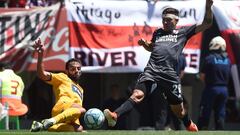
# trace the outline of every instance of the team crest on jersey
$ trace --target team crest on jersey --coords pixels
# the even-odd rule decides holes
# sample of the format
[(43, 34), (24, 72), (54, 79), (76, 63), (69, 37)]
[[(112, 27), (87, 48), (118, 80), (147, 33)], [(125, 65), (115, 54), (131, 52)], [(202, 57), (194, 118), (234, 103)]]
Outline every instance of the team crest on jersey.
[(178, 34), (179, 32), (179, 30), (173, 30), (173, 34)]
[(73, 92), (77, 93), (82, 101), (83, 99), (83, 95), (78, 87), (72, 84), (72, 88)]

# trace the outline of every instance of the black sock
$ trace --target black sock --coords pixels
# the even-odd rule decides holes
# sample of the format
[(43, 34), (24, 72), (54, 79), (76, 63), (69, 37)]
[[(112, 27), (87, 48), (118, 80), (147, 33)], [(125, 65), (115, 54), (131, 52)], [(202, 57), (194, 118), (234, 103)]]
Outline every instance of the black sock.
[(187, 112), (182, 119), (184, 126), (187, 127), (191, 124), (191, 120), (188, 115)]
[(122, 105), (115, 110), (116, 114), (117, 112), (118, 117), (125, 113), (126, 113), (133, 109), (133, 108), (136, 103), (137, 102), (133, 101), (130, 97), (129, 99), (125, 101)]

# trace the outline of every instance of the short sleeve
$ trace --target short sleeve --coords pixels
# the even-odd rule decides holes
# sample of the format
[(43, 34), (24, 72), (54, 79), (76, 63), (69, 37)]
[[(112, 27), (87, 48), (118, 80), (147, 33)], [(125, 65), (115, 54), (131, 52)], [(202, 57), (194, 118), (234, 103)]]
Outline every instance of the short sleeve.
[(189, 39), (194, 35), (197, 34), (195, 32), (196, 28), (196, 24), (191, 26), (185, 27), (183, 27), (183, 28), (185, 32), (185, 34), (188, 40)]
[(155, 43), (158, 32), (159, 34), (160, 29), (156, 29), (153, 33), (153, 35), (151, 41), (153, 43)]
[(48, 84), (55, 85), (59, 84), (65, 80), (66, 80), (66, 74), (62, 73), (51, 73), (51, 79), (48, 81), (46, 81)]

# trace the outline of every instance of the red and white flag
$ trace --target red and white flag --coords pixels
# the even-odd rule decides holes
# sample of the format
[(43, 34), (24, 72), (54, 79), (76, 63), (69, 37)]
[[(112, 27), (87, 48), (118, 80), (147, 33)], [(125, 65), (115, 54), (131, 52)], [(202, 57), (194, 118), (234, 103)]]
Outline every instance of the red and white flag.
[(44, 58), (44, 64), (47, 65), (46, 70), (64, 70), (64, 66), (65, 62), (69, 59), (68, 50), (68, 29), (66, 21), (66, 15), (63, 11), (64, 9), (60, 7), (60, 3), (52, 6), (46, 7), (25, 9), (23, 8), (1, 8), (0, 11), (0, 61), (9, 62), (13, 65), (13, 69), (18, 72), (22, 71), (31, 70), (36, 71), (36, 64), (37, 60), (35, 56), (31, 47), (38, 38), (41, 38), (47, 50)]
[[(197, 1), (193, 5), (191, 1), (180, 1), (169, 2), (161, 1), (154, 3), (143, 1), (115, 1), (73, 0), (66, 0), (66, 5), (69, 29), (70, 57), (74, 57), (80, 59), (83, 64), (83, 71), (88, 72), (137, 72), (142, 71), (146, 65), (150, 55), (144, 48), (138, 45), (137, 42), (140, 38), (151, 39), (153, 31), (158, 27), (162, 27), (162, 14), (163, 9), (169, 6), (176, 8), (180, 11), (180, 20), (177, 26), (185, 26), (195, 24), (201, 22), (203, 18), (205, 9), (205, 2)], [(190, 43), (184, 51), (187, 57), (187, 65), (186, 72), (191, 73), (197, 73), (199, 69), (200, 50), (201, 40), (201, 33)]]
[(213, 10), (218, 26), (223, 37), (226, 41), (227, 47), (227, 51), (230, 59), (233, 65), (232, 66), (232, 76), (234, 83), (234, 87), (236, 95), (237, 98), (240, 99), (240, 79), (239, 81), (240, 71), (240, 45), (240, 1), (218, 1), (214, 2)]

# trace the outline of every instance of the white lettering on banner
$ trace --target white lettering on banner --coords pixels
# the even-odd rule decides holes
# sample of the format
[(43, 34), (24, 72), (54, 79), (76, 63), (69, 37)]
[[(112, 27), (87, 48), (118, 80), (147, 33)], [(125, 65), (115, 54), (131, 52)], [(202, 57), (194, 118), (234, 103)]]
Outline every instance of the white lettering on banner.
[[(104, 53), (100, 55), (100, 53), (96, 52), (91, 52), (93, 51), (88, 52), (88, 53), (84, 51), (75, 51), (74, 53), (74, 57), (81, 60), (83, 66), (132, 66), (130, 65), (135, 66), (137, 65), (136, 57), (136, 53), (133, 51), (127, 51), (121, 52), (123, 51), (113, 52), (104, 52)], [(107, 64), (110, 62), (110, 65)]]
[[(44, 31), (44, 32), (41, 36), (41, 40), (42, 38), (43, 42), (46, 42), (48, 43), (44, 45), (46, 46), (44, 47), (48, 48), (51, 47), (51, 50), (54, 52), (61, 52), (59, 51), (64, 50), (66, 53), (69, 49), (68, 40), (64, 40), (66, 41), (62, 44), (60, 44), (60, 40), (63, 38), (69, 39), (68, 38), (68, 34), (69, 36), (68, 29), (67, 27), (63, 27), (60, 31), (58, 31), (54, 37), (52, 34), (52, 32), (54, 32), (57, 30), (53, 27), (55, 26), (52, 26), (50, 27)], [(52, 42), (48, 42), (47, 41), (49, 37)]]

